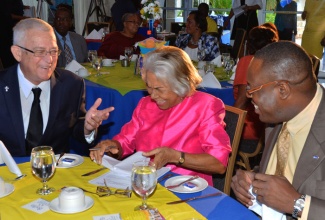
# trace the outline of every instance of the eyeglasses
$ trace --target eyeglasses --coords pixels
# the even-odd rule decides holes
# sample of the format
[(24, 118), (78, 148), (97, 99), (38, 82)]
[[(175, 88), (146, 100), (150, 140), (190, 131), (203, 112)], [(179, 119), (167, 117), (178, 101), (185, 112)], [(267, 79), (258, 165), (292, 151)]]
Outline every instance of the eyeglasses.
[(52, 49), (54, 50), (47, 51), (43, 49), (41, 49), (33, 51), (21, 46), (17, 45), (16, 46), (28, 52), (33, 53), (35, 57), (44, 57), (48, 54), (53, 57), (58, 56), (61, 54), (61, 50), (57, 49), (59, 50)]
[(71, 21), (71, 18), (69, 17), (56, 17), (55, 20), (59, 22), (60, 21), (64, 22)]
[(134, 21), (124, 21), (127, 22), (132, 23), (132, 24), (140, 26), (142, 24), (140, 22)]
[(262, 89), (263, 87), (271, 85), (275, 83), (278, 83), (278, 81), (274, 81), (266, 83), (254, 88), (250, 89), (248, 85), (246, 88), (246, 96), (250, 98), (252, 98), (252, 94)]

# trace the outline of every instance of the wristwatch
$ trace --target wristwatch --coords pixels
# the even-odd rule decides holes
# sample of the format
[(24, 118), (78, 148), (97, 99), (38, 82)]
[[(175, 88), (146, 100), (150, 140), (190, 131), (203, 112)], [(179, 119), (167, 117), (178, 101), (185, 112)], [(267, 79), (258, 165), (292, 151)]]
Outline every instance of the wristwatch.
[(178, 165), (182, 165), (185, 161), (185, 153), (183, 152), (181, 152), (181, 155), (178, 162)]
[(295, 200), (294, 208), (292, 214), (292, 215), (294, 218), (298, 218), (298, 213), (303, 211), (305, 204), (305, 199), (306, 195), (301, 195), (301, 197), (299, 199)]

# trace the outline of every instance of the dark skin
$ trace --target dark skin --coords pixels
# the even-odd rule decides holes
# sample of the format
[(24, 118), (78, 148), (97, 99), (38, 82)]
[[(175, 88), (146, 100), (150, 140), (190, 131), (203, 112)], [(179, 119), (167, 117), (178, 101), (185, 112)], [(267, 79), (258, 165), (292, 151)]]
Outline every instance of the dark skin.
[[(252, 94), (252, 101), (256, 108), (256, 112), (259, 116), (261, 121), (269, 123), (280, 123), (284, 121), (288, 121), (297, 115), (309, 104), (316, 91), (309, 79), (306, 80), (298, 86), (293, 85), (282, 80), (278, 80), (278, 82), (270, 84)], [(237, 170), (236, 174), (232, 179), (231, 186), (238, 200), (245, 205), (248, 206), (252, 205), (252, 200), (254, 197), (248, 192), (251, 184), (253, 187), (252, 192), (254, 192), (257, 196), (258, 201), (282, 213), (292, 213), (293, 210), (294, 200), (298, 199), (301, 195), (285, 177), (258, 173), (254, 173), (249, 171)], [(277, 79), (270, 78), (270, 75), (265, 69), (270, 69), (263, 66), (263, 60), (254, 58), (251, 63), (248, 69), (247, 81), (252, 89), (268, 82), (271, 82)], [(301, 216), (300, 212), (297, 216)]]
[(66, 36), (68, 32), (72, 26), (72, 19), (67, 11), (62, 11), (58, 10), (55, 15), (54, 23), (54, 27), (57, 32), (62, 36)]

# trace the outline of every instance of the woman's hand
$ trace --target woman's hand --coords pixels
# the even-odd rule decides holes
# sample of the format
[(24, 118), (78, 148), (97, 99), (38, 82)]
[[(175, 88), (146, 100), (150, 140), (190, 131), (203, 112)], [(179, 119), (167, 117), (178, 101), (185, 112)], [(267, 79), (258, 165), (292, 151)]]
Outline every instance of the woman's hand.
[(102, 162), (102, 157), (103, 157), (105, 152), (107, 152), (112, 156), (119, 158), (122, 154), (123, 151), (119, 142), (114, 140), (105, 140), (96, 145), (93, 149), (97, 149), (95, 150), (91, 150), (90, 154), (90, 158), (96, 162), (97, 164), (101, 164)]
[(180, 156), (180, 152), (171, 148), (165, 147), (160, 147), (151, 151), (143, 153), (143, 156), (150, 157), (154, 156), (154, 160), (153, 160), (156, 166), (156, 169), (159, 169), (168, 163), (178, 163), (178, 160)]

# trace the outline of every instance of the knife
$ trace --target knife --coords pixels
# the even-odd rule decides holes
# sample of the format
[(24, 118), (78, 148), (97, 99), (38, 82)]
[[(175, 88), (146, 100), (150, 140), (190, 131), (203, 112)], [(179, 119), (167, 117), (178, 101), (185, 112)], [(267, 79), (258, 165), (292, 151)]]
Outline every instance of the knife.
[(209, 194), (196, 197), (194, 197), (186, 199), (176, 201), (165, 203), (169, 205), (170, 204), (176, 204), (190, 201), (198, 199), (210, 197), (222, 195), (222, 193), (220, 192), (216, 192), (218, 193)]
[(108, 169), (106, 167), (102, 167), (102, 168), (89, 172), (82, 175), (80, 176), (87, 176), (100, 172), (101, 170)]

